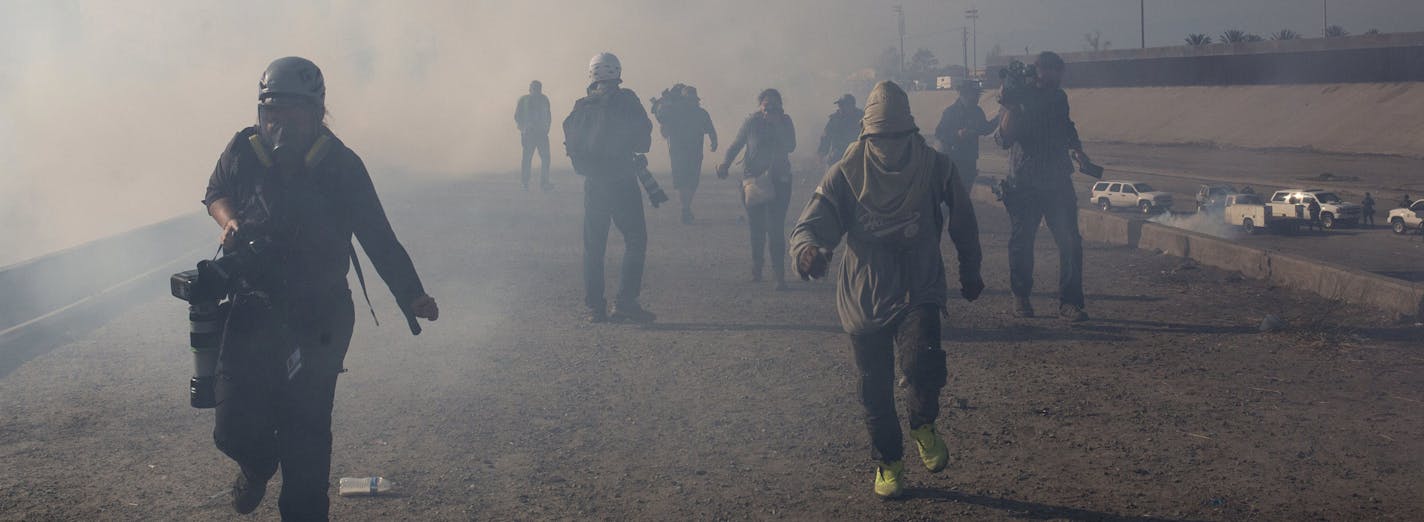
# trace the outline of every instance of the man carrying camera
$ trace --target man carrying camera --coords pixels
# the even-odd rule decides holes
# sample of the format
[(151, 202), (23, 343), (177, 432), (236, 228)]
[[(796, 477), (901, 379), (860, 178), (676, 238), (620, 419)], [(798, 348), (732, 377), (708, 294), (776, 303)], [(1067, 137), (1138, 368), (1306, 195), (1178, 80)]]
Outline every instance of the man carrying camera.
[[(250, 513), (261, 503), (268, 481), (280, 467), (284, 477), (278, 505), (283, 519), (326, 520), (332, 438), (331, 421), (335, 387), (352, 335), (354, 312), (346, 275), (356, 255), (351, 240), (353, 233), (394, 294), (414, 334), (420, 332), (415, 317), (436, 320), (439, 313), (435, 300), (426, 294), (409, 256), (394, 234), (361, 159), (325, 126), (324, 79), (317, 65), (303, 58), (286, 56), (269, 64), (259, 83), (258, 125), (239, 131), (221, 154), (207, 188), (204, 204), (221, 229), (225, 251), (248, 250), (255, 256), (240, 288), (231, 295), (231, 310), (223, 331), (218, 366), (215, 442), (218, 448), (239, 464), (240, 472), (232, 488), (233, 506), (238, 513)], [(250, 245), (266, 245), (258, 251)]]
[[(638, 302), (643, 274), (648, 238), (644, 211), (639, 186), (639, 175), (647, 170), (645, 155), (651, 147), (652, 123), (636, 93), (621, 86), (621, 63), (612, 53), (599, 53), (589, 63), (590, 84), (587, 89), (587, 96), (577, 101), (573, 110), (563, 123), (566, 150), (577, 173), (585, 178), (583, 239), (584, 243), (583, 270), (589, 321), (596, 323), (608, 321), (647, 323), (655, 320), (654, 314), (643, 309)], [(612, 313), (608, 313), (605, 295), (604, 266), (610, 222), (623, 234), (625, 249), (619, 288)]]
[(1009, 150), (1010, 172), (1003, 185), (1003, 200), (1011, 221), (1009, 252), (1012, 292), (1015, 298), (1014, 314), (1019, 317), (1034, 317), (1030, 299), (1033, 284), (1034, 240), (1041, 221), (1046, 223), (1060, 252), (1059, 282), (1059, 317), (1071, 322), (1087, 321), (1082, 284), (1082, 241), (1078, 227), (1076, 194), (1070, 178), (1074, 170), (1074, 161), (1085, 166), (1092, 164), (1083, 149), (1074, 122), (1070, 119), (1067, 95), (1060, 87), (1065, 67), (1063, 59), (1054, 52), (1039, 53), (1033, 68), (1017, 75), (1012, 71), (1006, 76), (1000, 102), (1004, 107), (995, 142)]

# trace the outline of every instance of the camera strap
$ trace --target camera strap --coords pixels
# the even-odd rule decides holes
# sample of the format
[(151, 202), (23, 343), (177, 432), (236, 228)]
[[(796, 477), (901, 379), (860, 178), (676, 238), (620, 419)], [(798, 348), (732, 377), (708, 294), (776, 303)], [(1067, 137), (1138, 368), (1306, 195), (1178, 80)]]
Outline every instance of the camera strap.
[(364, 298), (376, 326), (379, 326), (379, 321), (375, 314), (374, 309), (370, 301), (360, 261), (353, 244), (348, 243), (348, 252), (350, 257)]

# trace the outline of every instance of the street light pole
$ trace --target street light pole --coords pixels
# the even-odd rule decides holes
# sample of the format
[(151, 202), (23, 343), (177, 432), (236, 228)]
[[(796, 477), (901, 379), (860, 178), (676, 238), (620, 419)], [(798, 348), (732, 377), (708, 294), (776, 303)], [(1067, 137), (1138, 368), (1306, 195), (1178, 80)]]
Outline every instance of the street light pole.
[(973, 62), (972, 60), (973, 67), (970, 71), (970, 76), (974, 76), (977, 71), (977, 61), (978, 57), (977, 52), (977, 20), (979, 16), (979, 10), (975, 7), (974, 9), (965, 10), (966, 16), (971, 22), (971, 27), (973, 42)]
[(898, 4), (893, 7), (898, 16), (898, 29), (900, 41), (899, 49), (900, 71), (900, 81), (904, 81), (905, 71), (905, 53), (904, 49), (905, 27), (905, 22), (903, 6)]
[(1141, 43), (1141, 47), (1145, 49), (1146, 48), (1145, 41), (1145, 0), (1140, 0), (1140, 11)]

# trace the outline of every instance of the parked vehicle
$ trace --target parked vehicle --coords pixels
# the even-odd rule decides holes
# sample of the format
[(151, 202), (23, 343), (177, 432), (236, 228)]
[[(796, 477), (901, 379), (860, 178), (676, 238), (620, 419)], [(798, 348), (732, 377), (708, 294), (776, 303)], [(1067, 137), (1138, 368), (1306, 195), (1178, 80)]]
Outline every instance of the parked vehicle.
[(1321, 207), (1320, 221), (1324, 228), (1331, 229), (1341, 225), (1355, 226), (1359, 224), (1363, 211), (1361, 205), (1345, 202), (1334, 193), (1318, 189), (1288, 189), (1275, 192), (1269, 202), (1274, 213), (1279, 216), (1309, 219), (1309, 214), (1306, 209), (1312, 200), (1318, 202)]
[(1225, 197), (1224, 205), (1222, 213), (1223, 219), (1227, 224), (1241, 227), (1247, 234), (1253, 234), (1263, 229), (1269, 229), (1279, 233), (1295, 232), (1305, 220), (1300, 218), (1282, 213), (1274, 212), (1271, 205), (1264, 203), (1260, 196), (1253, 194), (1233, 194)]
[(1090, 201), (1104, 211), (1109, 211), (1117, 207), (1134, 209), (1146, 214), (1170, 210), (1173, 200), (1171, 193), (1157, 191), (1147, 183), (1127, 181), (1102, 181), (1094, 184), (1090, 194)]
[(1227, 196), (1239, 193), (1233, 186), (1225, 184), (1213, 184), (1211, 185), (1200, 185), (1196, 198), (1197, 206), (1199, 212), (1205, 212), (1215, 210), (1221, 210), (1225, 207)]
[(1412, 203), (1409, 208), (1398, 208), (1389, 211), (1388, 219), (1395, 234), (1403, 234), (1407, 233), (1411, 230), (1424, 231), (1424, 199)]

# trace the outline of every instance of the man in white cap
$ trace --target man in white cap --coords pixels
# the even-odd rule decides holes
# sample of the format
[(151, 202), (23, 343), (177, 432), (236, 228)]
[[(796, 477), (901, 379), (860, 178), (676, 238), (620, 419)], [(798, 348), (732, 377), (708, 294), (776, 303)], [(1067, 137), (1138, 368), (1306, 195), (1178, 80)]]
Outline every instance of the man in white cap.
[[(642, 308), (638, 302), (644, 268), (648, 237), (641, 192), (637, 175), (646, 163), (642, 156), (650, 150), (652, 123), (634, 91), (621, 87), (621, 63), (612, 53), (599, 53), (590, 62), (587, 96), (577, 101), (573, 110), (563, 123), (566, 150), (577, 173), (585, 178), (584, 193), (584, 251), (583, 268), (589, 321), (597, 323), (608, 321), (646, 323), (654, 321), (656, 316)], [(608, 313), (605, 295), (604, 266), (610, 223), (618, 228), (624, 239), (625, 247), (620, 283), (612, 312)]]
[(958, 254), (961, 296), (973, 302), (985, 288), (980, 275), (981, 254), (975, 213), (951, 161), (926, 143), (914, 123), (906, 93), (893, 82), (880, 82), (868, 96), (860, 139), (849, 146), (843, 158), (827, 172), (792, 232), (791, 254), (801, 277), (813, 280), (827, 275), (832, 251), (845, 237), (846, 249), (837, 271), (837, 307), (842, 326), (850, 336), (859, 373), (859, 393), (865, 412), (876, 467), (874, 493), (883, 498), (898, 497), (903, 491), (903, 436), (895, 406), (894, 388), (896, 351), (908, 384), (909, 428), (924, 464), (931, 473), (942, 471), (948, 463), (948, 450), (934, 426), (939, 412), (939, 395), (947, 379), (946, 357), (941, 345), (941, 316), (947, 304), (948, 290), (940, 243), (945, 221)]

